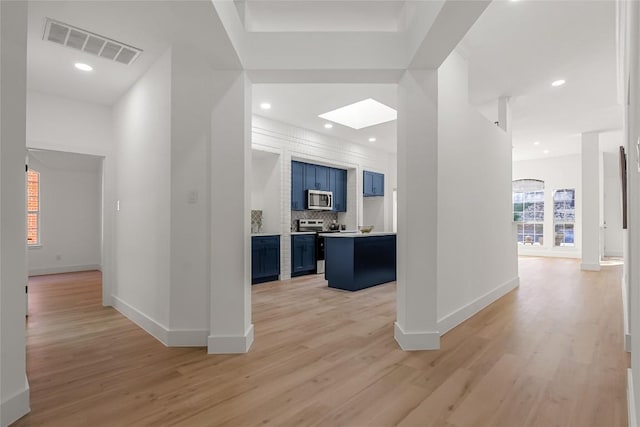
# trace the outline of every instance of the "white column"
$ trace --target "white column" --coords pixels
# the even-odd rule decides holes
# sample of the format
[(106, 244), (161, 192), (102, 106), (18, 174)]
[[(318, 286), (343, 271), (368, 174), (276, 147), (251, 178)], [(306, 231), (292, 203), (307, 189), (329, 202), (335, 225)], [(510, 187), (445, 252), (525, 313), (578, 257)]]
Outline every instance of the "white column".
[(582, 153), (581, 157), (582, 161), (582, 259), (581, 270), (600, 271), (600, 186), (599, 177), (600, 173), (599, 144), (599, 134), (595, 132), (582, 133)]
[(216, 75), (216, 101), (212, 110), (211, 185), (211, 264), (210, 327), (208, 353), (246, 353), (253, 342), (253, 326), (251, 322), (250, 221), (251, 121), (251, 85), (244, 71), (218, 71)]
[(13, 2), (1, 1), (0, 6), (0, 223), (0, 420), (0, 425), (8, 425), (29, 411), (29, 387), (26, 376), (25, 343), (25, 286), (27, 285), (25, 175), (26, 145), (26, 61), (27, 37), (27, 2)]
[(510, 97), (500, 97), (498, 100), (498, 124), (510, 137), (512, 132), (511, 117)]
[(437, 70), (426, 69), (422, 70), (407, 70), (400, 81), (398, 89), (398, 166), (397, 175), (398, 223), (397, 246), (397, 320), (395, 324), (395, 338), (403, 350), (416, 350), (439, 349), (440, 335), (437, 328), (437, 170), (437, 137)]

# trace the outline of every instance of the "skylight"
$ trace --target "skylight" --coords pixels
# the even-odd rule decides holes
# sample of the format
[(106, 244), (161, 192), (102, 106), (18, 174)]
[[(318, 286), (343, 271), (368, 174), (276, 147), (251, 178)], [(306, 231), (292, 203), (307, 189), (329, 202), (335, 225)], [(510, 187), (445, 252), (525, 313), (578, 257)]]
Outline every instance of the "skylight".
[(319, 117), (357, 130), (387, 122), (392, 121), (397, 119), (397, 111), (394, 109), (373, 99), (369, 98), (319, 115)]

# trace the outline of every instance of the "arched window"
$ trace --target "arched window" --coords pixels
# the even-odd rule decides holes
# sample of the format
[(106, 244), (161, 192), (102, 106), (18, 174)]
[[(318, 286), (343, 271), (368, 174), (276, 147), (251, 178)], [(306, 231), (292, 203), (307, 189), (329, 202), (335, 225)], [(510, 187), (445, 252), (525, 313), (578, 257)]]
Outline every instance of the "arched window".
[(37, 171), (29, 169), (27, 173), (27, 242), (29, 246), (40, 245), (40, 217), (39, 213), (40, 209), (40, 204), (39, 200), (40, 196), (40, 184), (39, 179), (40, 175)]
[(517, 239), (519, 244), (540, 246), (543, 245), (544, 219), (544, 181), (533, 179), (523, 179), (513, 181), (512, 185), (513, 205), (513, 218), (517, 225)]

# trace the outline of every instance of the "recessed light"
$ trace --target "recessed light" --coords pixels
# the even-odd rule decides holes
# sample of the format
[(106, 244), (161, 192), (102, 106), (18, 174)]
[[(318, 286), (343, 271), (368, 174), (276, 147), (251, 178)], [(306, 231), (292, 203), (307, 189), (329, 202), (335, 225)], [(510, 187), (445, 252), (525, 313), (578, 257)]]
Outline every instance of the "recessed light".
[(397, 111), (392, 108), (373, 99), (369, 98), (319, 115), (319, 117), (342, 125), (350, 127), (356, 130), (392, 121), (397, 119)]
[(558, 87), (563, 85), (567, 82), (563, 79), (559, 79), (559, 80), (554, 81), (550, 84), (554, 87)]
[(271, 104), (267, 102), (263, 102), (260, 104), (260, 108), (264, 110), (268, 110), (271, 109)]
[(536, 145), (540, 145), (540, 142), (539, 141), (535, 141), (534, 143), (533, 141), (533, 145), (538, 146)]
[(550, 151), (546, 149), (542, 152), (545, 154), (549, 154)]
[(325, 123), (324, 126), (324, 128), (329, 129), (333, 128), (333, 125), (330, 123)]
[(375, 137), (371, 137), (367, 140), (370, 142), (375, 142), (376, 140), (376, 138)]
[(76, 63), (74, 64), (75, 68), (76, 68), (83, 71), (92, 71), (93, 69), (93, 67), (87, 64), (83, 63)]

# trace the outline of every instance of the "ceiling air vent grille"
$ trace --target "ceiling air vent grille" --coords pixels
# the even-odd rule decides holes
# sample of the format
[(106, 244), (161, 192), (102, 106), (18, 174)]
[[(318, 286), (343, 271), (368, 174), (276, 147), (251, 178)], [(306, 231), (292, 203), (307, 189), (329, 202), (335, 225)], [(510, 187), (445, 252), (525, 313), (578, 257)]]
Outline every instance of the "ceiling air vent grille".
[(142, 50), (108, 38), (76, 27), (47, 18), (44, 32), (43, 39), (78, 50), (82, 51), (127, 65), (133, 62), (142, 52)]

